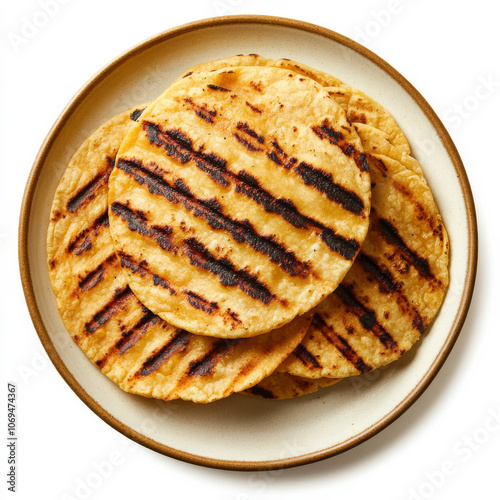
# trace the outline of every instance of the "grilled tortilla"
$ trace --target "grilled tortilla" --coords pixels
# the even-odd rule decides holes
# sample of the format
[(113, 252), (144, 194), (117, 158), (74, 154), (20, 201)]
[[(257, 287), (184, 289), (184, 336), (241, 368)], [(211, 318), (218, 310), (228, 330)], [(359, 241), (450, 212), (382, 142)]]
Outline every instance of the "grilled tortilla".
[(122, 389), (135, 394), (167, 400), (179, 398), (202, 403), (211, 402), (252, 386), (272, 373), (300, 342), (310, 322), (310, 316), (301, 316), (282, 328), (256, 338), (228, 340), (196, 335), (170, 325), (147, 309), (135, 296), (128, 286), (118, 258), (115, 253), (109, 229), (107, 195), (108, 179), (120, 142), (142, 111), (138, 109), (128, 111), (108, 121), (86, 140), (72, 158), (55, 193), (47, 237), (47, 248), (50, 279), (63, 323), (74, 340), (97, 367)]
[(293, 70), (322, 84), (342, 107), (358, 132), (369, 163), (372, 181), (372, 202), (369, 232), (356, 261), (339, 287), (315, 308), (312, 325), (304, 340), (279, 370), (302, 377), (345, 377), (367, 372), (396, 360), (413, 346), (425, 331), (441, 306), (448, 283), (449, 242), (445, 227), (418, 161), (412, 157), (409, 145), (404, 134), (388, 111), (367, 95), (332, 76), (294, 61), (265, 59), (257, 54), (204, 63), (191, 69), (184, 76), (201, 71), (219, 70), (227, 66), (274, 66)]
[(168, 322), (193, 333), (229, 338), (251, 337), (279, 327), (309, 310), (335, 289), (353, 263), (367, 232), (370, 203), (370, 181), (364, 154), (357, 134), (342, 109), (317, 82), (287, 69), (260, 67), (239, 67), (210, 72), (198, 72), (179, 80), (149, 106), (122, 143), (110, 181), (110, 227), (115, 247), (130, 287), (144, 305)]
[(430, 191), (423, 178), (389, 157), (369, 157), (373, 186), (369, 232), (355, 263), (335, 292), (315, 308), (312, 325), (304, 340), (280, 369), (296, 375), (315, 377), (344, 377), (367, 372), (396, 360), (409, 350), (426, 330), (442, 304), (448, 283), (448, 258), (449, 244), (446, 231)]

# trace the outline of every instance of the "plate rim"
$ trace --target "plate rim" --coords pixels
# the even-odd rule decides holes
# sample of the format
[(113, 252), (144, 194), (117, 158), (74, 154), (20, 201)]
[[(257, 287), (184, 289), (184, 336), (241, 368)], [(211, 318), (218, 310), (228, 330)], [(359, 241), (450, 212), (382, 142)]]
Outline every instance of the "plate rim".
[[(374, 436), (391, 424), (413, 405), (434, 379), (450, 353), (463, 327), (471, 302), (477, 273), (478, 239), (476, 212), (473, 196), (466, 171), (457, 149), (444, 125), (426, 100), (409, 81), (387, 62), (369, 49), (341, 34), (324, 27), (304, 21), (284, 17), (261, 15), (231, 15), (207, 18), (183, 24), (161, 32), (135, 45), (108, 63), (83, 85), (60, 113), (45, 138), (36, 156), (27, 179), (20, 210), (18, 240), (18, 256), (22, 287), (30, 316), (39, 338), (49, 358), (61, 376), (83, 403), (110, 426), (133, 441), (161, 454), (186, 462), (218, 469), (245, 471), (260, 471), (282, 469), (311, 463), (334, 456), (353, 448)], [(196, 30), (238, 24), (258, 24), (280, 26), (323, 36), (356, 52), (368, 59), (390, 76), (405, 90), (423, 112), (438, 135), (455, 169), (459, 182), (466, 212), (468, 241), (465, 283), (456, 314), (445, 342), (428, 370), (411, 392), (394, 408), (370, 427), (341, 443), (324, 449), (289, 458), (257, 461), (240, 461), (205, 457), (174, 448), (154, 440), (131, 428), (106, 410), (86, 392), (64, 363), (47, 332), (36, 299), (30, 268), (28, 245), (29, 218), (32, 208), (34, 193), (46, 159), (66, 120), (101, 81), (130, 58), (148, 50), (158, 44)]]

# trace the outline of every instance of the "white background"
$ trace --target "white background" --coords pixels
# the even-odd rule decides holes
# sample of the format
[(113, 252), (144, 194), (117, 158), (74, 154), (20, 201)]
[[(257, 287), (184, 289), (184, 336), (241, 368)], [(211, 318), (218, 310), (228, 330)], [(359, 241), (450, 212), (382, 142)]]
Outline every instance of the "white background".
[[(0, 444), (0, 497), (25, 499), (192, 498), (240, 500), (267, 499), (338, 498), (405, 499), (499, 498), (500, 432), (500, 395), (497, 363), (500, 350), (498, 235), (500, 164), (498, 156), (500, 101), (500, 80), (498, 16), (491, 1), (478, 0), (474, 2), (419, 0), (296, 1), (206, 0), (174, 2), (163, 0), (27, 0), (15, 2), (0, 0), (0, 107), (3, 118), (0, 125), (0, 304), (1, 340), (0, 437), (6, 435), (7, 381), (17, 383), (18, 471), (16, 494), (8, 492), (6, 438)], [(361, 42), (396, 68), (422, 93), (447, 127), (465, 164), (476, 202), (479, 231), (479, 261), (475, 293), (466, 323), (450, 356), (430, 387), (402, 417), (369, 441), (341, 455), (313, 464), (275, 472), (236, 472), (216, 470), (177, 461), (136, 445), (107, 425), (88, 409), (64, 382), (47, 357), (30, 320), (19, 277), (17, 251), (17, 226), (24, 186), (39, 146), (65, 105), (89, 78), (119, 54), (152, 35), (186, 22), (226, 14), (268, 14), (298, 19), (321, 25)]]

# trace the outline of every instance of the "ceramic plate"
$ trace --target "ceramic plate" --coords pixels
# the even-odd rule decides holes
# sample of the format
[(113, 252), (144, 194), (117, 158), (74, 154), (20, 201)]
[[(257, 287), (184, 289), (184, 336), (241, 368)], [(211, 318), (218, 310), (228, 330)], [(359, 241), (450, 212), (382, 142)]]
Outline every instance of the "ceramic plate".
[[(464, 168), (448, 133), (423, 97), (393, 68), (373, 53), (341, 35), (320, 27), (288, 19), (258, 16), (236, 16), (204, 20), (179, 27), (153, 37), (114, 60), (85, 85), (63, 111), (42, 145), (29, 178), (21, 211), (19, 248), (21, 276), (28, 305), (35, 327), (50, 358), (62, 376), (80, 398), (107, 423), (135, 441), (166, 455), (197, 464), (228, 469), (255, 470), (286, 467), (308, 463), (346, 450), (369, 438), (392, 422), (415, 401), (435, 376), (455, 342), (464, 321), (471, 298), (475, 275), (477, 254), (477, 236), (473, 200)], [(257, 53), (270, 58), (290, 58), (330, 73), (354, 87), (360, 88), (390, 111), (403, 129), (432, 189), (449, 233), (451, 243), (450, 286), (440, 313), (422, 340), (399, 361), (364, 378), (348, 379), (334, 386), (295, 400), (268, 401), (237, 394), (208, 406), (179, 401), (161, 402), (124, 393), (110, 381), (90, 362), (68, 335), (59, 317), (46, 266), (45, 237), (53, 194), (71, 156), (85, 138), (104, 121), (125, 109), (154, 98), (185, 70), (195, 64), (242, 53)]]

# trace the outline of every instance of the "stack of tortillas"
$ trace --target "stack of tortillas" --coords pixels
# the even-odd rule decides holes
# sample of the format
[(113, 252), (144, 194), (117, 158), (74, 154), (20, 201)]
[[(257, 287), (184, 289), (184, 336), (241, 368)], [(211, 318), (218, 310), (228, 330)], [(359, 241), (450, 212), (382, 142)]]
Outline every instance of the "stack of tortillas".
[(448, 281), (448, 238), (420, 165), (411, 155), (407, 139), (388, 112), (366, 95), (331, 76), (289, 60), (270, 60), (252, 54), (206, 63), (190, 69), (153, 101), (128, 110), (106, 122), (84, 142), (72, 158), (54, 196), (47, 241), (49, 271), (61, 318), (73, 339), (100, 370), (125, 391), (162, 400), (183, 399), (206, 404), (239, 391), (271, 399), (296, 397), (390, 363), (409, 350), (424, 332), (442, 304)]

